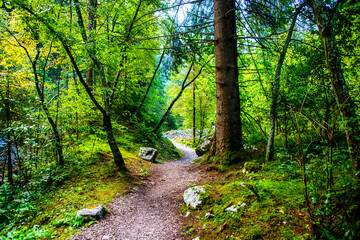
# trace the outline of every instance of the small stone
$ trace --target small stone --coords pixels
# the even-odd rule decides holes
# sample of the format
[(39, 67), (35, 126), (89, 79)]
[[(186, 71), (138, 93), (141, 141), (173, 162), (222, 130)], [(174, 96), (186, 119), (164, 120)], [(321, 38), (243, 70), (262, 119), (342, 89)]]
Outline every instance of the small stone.
[(191, 240), (200, 240), (200, 237), (199, 236), (193, 239)]
[(236, 206), (234, 205), (233, 205), (229, 207), (224, 210), (230, 213), (237, 213), (237, 211), (238, 211)]
[(209, 212), (205, 214), (205, 219), (208, 219), (216, 217), (215, 216), (213, 213)]
[(246, 203), (238, 203), (238, 206), (242, 208), (246, 206)]
[(101, 238), (103, 239), (110, 239), (110, 236), (106, 236), (106, 235)]
[(190, 214), (190, 212), (188, 211), (185, 216), (186, 217), (188, 217)]
[(283, 210), (279, 210), (279, 213), (284, 213), (284, 211)]
[(220, 232), (224, 231), (227, 227), (227, 223), (224, 223), (219, 230), (219, 232)]

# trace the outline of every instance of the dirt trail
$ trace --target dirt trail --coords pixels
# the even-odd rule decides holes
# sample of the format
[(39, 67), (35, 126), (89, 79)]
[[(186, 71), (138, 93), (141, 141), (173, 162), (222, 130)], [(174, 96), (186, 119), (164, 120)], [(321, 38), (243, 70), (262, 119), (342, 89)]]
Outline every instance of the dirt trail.
[(181, 235), (181, 228), (184, 217), (179, 212), (179, 208), (183, 202), (182, 194), (189, 186), (200, 180), (200, 175), (192, 166), (191, 161), (197, 158), (195, 151), (177, 143), (173, 142), (175, 146), (181, 150), (184, 156), (182, 159), (169, 161), (156, 165), (151, 172), (148, 180), (142, 185), (134, 189), (128, 194), (116, 199), (111, 203), (105, 206), (111, 211), (104, 219), (86, 229), (83, 229), (79, 235), (73, 237), (73, 239), (99, 240), (103, 239), (132, 240), (148, 240), (152, 239), (157, 240), (185, 239), (185, 236)]

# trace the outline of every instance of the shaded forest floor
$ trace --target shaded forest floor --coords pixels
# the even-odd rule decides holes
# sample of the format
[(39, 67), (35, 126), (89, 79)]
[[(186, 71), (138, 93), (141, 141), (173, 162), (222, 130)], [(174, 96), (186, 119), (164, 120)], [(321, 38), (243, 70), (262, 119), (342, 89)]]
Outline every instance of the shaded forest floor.
[[(50, 169), (39, 174), (39, 179), (33, 179), (32, 186), (37, 189), (34, 201), (25, 201), (23, 194), (12, 202), (23, 201), (21, 207), (7, 212), (10, 216), (20, 216), (1, 230), (0, 239), (90, 239), (94, 240), (109, 239), (187, 239), (192, 240), (198, 237), (202, 240), (209, 239), (311, 239), (311, 222), (306, 211), (300, 170), (297, 162), (283, 156), (265, 165), (262, 160), (263, 151), (250, 152), (250, 161), (236, 164), (224, 169), (216, 161), (205, 156), (198, 158), (192, 149), (184, 147), (177, 143), (173, 142), (183, 153), (184, 157), (180, 158), (168, 138), (158, 138), (152, 142), (134, 143), (132, 135), (126, 135), (126, 139), (119, 139), (123, 146), (122, 150), (129, 172), (125, 173), (117, 170), (108, 151), (106, 151), (106, 144), (98, 141), (84, 143), (78, 154), (84, 161), (51, 171)], [(104, 204), (109, 211), (104, 220), (96, 222), (84, 223), (77, 220), (75, 216), (77, 210), (100, 204)], [(183, 203), (183, 192), (191, 185), (202, 185), (206, 191), (201, 197), (203, 204), (194, 210)], [(159, 162), (154, 164), (140, 159), (136, 154), (140, 145), (152, 146), (160, 150)], [(178, 141), (186, 142), (187, 138)], [(252, 186), (255, 191), (251, 190), (248, 186)]]

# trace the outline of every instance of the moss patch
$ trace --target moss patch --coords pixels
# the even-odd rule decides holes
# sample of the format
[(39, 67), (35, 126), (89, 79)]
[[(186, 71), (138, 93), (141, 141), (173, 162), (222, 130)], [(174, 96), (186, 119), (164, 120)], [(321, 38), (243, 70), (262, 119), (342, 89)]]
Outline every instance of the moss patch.
[[(282, 164), (275, 164), (270, 168), (261, 168), (259, 162), (251, 161), (245, 163), (243, 167), (241, 164), (233, 166), (231, 170), (221, 173), (222, 178), (217, 178), (208, 184), (207, 189), (207, 195), (208, 197), (200, 209), (189, 209), (183, 206), (181, 211), (185, 214), (188, 210), (192, 214), (187, 225), (192, 225), (201, 239), (305, 239), (309, 236), (310, 228), (309, 220), (305, 215), (302, 186), (300, 179), (292, 179), (290, 174), (283, 173), (283, 178), (276, 177), (278, 174), (276, 167)], [(231, 206), (236, 209), (236, 213), (225, 210)], [(214, 218), (208, 218), (205, 217), (207, 213), (214, 213)], [(248, 186), (252, 186), (255, 191), (259, 194), (260, 200), (256, 195)], [(255, 173), (245, 173), (244, 168), (254, 172)]]

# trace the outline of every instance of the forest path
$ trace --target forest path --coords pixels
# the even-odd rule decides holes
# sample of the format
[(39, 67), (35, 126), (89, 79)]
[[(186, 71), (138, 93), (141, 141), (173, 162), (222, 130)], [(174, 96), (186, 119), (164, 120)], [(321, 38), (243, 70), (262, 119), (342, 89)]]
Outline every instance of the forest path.
[(191, 163), (197, 156), (194, 150), (174, 142), (172, 143), (183, 152), (184, 157), (177, 160), (172, 160), (157, 164), (150, 172), (150, 177), (141, 185), (135, 188), (129, 193), (116, 199), (112, 203), (105, 205), (110, 211), (104, 219), (89, 227), (82, 230), (79, 235), (74, 236), (72, 239), (83, 240), (100, 240), (104, 239), (119, 240), (148, 240), (152, 239), (157, 240), (186, 239), (181, 233), (181, 227), (185, 217), (180, 214), (179, 209), (183, 201), (183, 193), (190, 185), (195, 183), (200, 180), (200, 175)]

